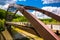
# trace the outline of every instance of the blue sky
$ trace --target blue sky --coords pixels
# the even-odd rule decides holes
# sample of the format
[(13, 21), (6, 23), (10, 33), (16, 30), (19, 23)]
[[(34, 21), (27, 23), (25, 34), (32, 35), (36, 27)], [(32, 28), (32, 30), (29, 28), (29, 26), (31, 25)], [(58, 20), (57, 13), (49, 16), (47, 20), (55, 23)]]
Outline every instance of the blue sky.
[[(0, 8), (5, 10), (9, 7), (7, 6), (12, 3), (21, 4), (28, 6), (32, 6), (43, 9), (47, 11), (48, 11), (58, 14), (59, 13), (60, 15), (60, 0), (0, 0)], [(37, 14), (38, 17), (40, 15), (40, 17), (43, 17), (41, 16), (42, 14)], [(34, 14), (34, 11), (31, 13)], [(18, 11), (18, 13), (19, 13), (19, 12)], [(37, 11), (37, 13), (38, 13), (38, 12)], [(45, 17), (46, 17), (46, 16), (45, 15)]]
[[(45, 3), (43, 4), (44, 1), (40, 0), (31, 0), (21, 1), (17, 0), (16, 4), (21, 4), (29, 6), (33, 6), (36, 7), (41, 8), (45, 6), (51, 6), (56, 7), (60, 7), (60, 2), (54, 3), (55, 2), (51, 3)], [(47, 0), (47, 2), (48, 2), (48, 1)]]
[(12, 3), (21, 4), (29, 6), (32, 6), (40, 8), (48, 6), (55, 7), (60, 7), (60, 0), (0, 0), (0, 6), (3, 5), (9, 4)]
[(42, 1), (40, 0), (28, 0), (24, 1), (17, 1), (16, 4), (21, 4), (29, 6), (34, 6), (40, 8), (43, 6)]
[(49, 4), (45, 4), (42, 6), (49, 6), (56, 7), (60, 7), (60, 3), (51, 3)]
[[(41, 8), (54, 13), (58, 13), (56, 14), (60, 13), (59, 10), (60, 12), (60, 0), (24, 0), (26, 1), (22, 0), (22, 1), (17, 0), (16, 3), (17, 4), (22, 4), (28, 6), (33, 6), (39, 8)], [(36, 12), (37, 14), (35, 15), (39, 18), (43, 18), (43, 14), (41, 14), (38, 12)], [(50, 18), (48, 16), (44, 15), (45, 18)], [(32, 13), (34, 14), (35, 13), (34, 10)]]

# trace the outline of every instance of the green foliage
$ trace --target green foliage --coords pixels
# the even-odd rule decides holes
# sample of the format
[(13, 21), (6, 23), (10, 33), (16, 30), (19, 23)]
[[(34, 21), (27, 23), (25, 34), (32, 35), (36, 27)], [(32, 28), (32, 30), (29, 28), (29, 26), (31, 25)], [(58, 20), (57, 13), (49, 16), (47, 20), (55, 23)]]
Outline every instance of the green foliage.
[(0, 10), (0, 19), (4, 19), (5, 17), (5, 11), (1, 9)]
[(60, 24), (60, 22), (56, 21), (57, 20), (50, 18), (52, 19), (42, 19), (40, 20), (46, 24)]
[(4, 27), (4, 20), (1, 20), (0, 18), (0, 32), (5, 30)]
[(15, 22), (27, 22), (28, 20), (23, 16), (16, 16), (15, 19), (12, 20)]

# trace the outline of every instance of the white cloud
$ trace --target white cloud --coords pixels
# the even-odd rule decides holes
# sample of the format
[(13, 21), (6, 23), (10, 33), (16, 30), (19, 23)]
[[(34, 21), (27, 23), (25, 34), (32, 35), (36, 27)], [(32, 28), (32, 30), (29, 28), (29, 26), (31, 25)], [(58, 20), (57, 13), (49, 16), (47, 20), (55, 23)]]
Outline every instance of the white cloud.
[(6, 4), (1, 8), (4, 9), (6, 10), (8, 8), (9, 4)]
[[(2, 1), (0, 1), (1, 3), (0, 3), (0, 8), (6, 10), (8, 8), (9, 4), (15, 3), (17, 0), (2, 0)], [(2, 4), (2, 3), (4, 3)], [(3, 5), (3, 4), (5, 4)]]
[[(49, 6), (47, 7), (43, 7), (42, 9), (53, 13), (60, 16), (60, 7), (53, 7)], [(43, 19), (44, 18), (51, 18), (49, 17), (48, 16), (41, 13), (37, 11), (33, 11), (32, 14), (39, 18)]]
[(18, 0), (21, 1), (27, 1), (25, 0)]
[(23, 14), (19, 11), (18, 10), (17, 14), (23, 16)]
[(9, 5), (10, 4), (6, 4), (4, 5), (0, 5), (0, 9), (2, 9), (7, 10), (7, 9)]
[(6, 3), (11, 4), (9, 3), (14, 3), (18, 0), (9, 0), (11, 1), (6, 1)]
[(45, 15), (40, 12), (36, 11), (33, 11), (32, 14), (36, 16), (36, 17), (42, 19), (49, 18), (51, 18)]
[(0, 8), (2, 8), (2, 5), (0, 5)]
[(60, 15), (60, 7), (43, 7), (42, 9), (46, 10), (47, 11), (51, 12), (55, 14)]
[(14, 3), (18, 0), (0, 0), (0, 5), (4, 5), (8, 3), (9, 4), (10, 3)]
[(6, 4), (4, 5), (0, 5), (0, 9), (2, 9), (7, 10), (7, 9), (9, 5), (10, 4)]
[[(1, 0), (3, 1), (0, 0), (0, 8), (6, 10), (8, 8), (9, 4), (16, 3), (18, 1), (16, 0)], [(21, 1), (27, 1), (25, 0), (18, 0)]]
[(57, 3), (60, 2), (60, 0), (42, 0), (43, 2), (43, 4), (53, 3)]

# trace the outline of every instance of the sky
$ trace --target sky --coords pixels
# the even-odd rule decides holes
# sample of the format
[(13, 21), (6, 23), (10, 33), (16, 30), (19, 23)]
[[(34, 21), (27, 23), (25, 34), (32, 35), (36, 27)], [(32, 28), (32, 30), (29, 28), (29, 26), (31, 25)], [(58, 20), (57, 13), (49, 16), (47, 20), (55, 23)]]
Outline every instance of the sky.
[[(51, 1), (53, 0), (31, 0), (19, 1), (19, 0), (15, 3), (20, 4), (27, 5), (28, 6), (32, 6), (36, 7), (41, 8), (45, 6), (51, 6), (56, 7), (60, 7), (60, 1), (59, 3), (60, 0), (56, 1), (58, 0), (54, 1), (56, 0)], [(57, 5), (56, 6), (56, 4), (57, 4)]]
[(22, 4), (28, 6), (33, 6), (38, 8), (49, 7), (60, 7), (60, 0), (0, 0), (0, 7), (3, 6), (3, 7), (7, 6), (11, 3)]
[[(60, 12), (60, 0), (0, 0), (0, 8), (3, 9), (7, 9), (9, 4), (15, 3), (18, 4), (22, 4), (26, 6), (32, 6), (43, 9), (47, 11), (49, 11), (57, 14), (60, 13), (59, 10)], [(36, 16), (40, 15), (41, 16), (43, 14), (39, 14)], [(30, 12), (34, 14), (34, 10), (33, 12)], [(37, 11), (37, 13), (38, 13), (38, 12)]]

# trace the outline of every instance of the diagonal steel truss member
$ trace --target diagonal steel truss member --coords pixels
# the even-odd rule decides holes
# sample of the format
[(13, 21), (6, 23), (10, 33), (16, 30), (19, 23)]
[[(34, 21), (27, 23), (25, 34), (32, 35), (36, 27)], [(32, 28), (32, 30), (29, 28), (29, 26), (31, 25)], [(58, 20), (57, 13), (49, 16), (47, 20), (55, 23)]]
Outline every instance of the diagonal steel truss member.
[(60, 18), (59, 20), (60, 16), (57, 15), (51, 12), (46, 11), (38, 8), (29, 6), (25, 6), (24, 8), (30, 10), (35, 10), (40, 12), (44, 14), (53, 18), (58, 21), (60, 21)]
[[(59, 21), (60, 21), (60, 18), (59, 20), (60, 16), (57, 15), (47, 11), (40, 9), (32, 7), (26, 6), (25, 7), (17, 5), (13, 5), (17, 8), (18, 8), (19, 11), (28, 19), (35, 29), (39, 34), (43, 39), (44, 37), (44, 40), (60, 40), (60, 38), (47, 27), (44, 23), (39, 20), (33, 15), (27, 12), (26, 9), (35, 10), (39, 11), (55, 19)], [(56, 17), (55, 18), (55, 16), (56, 16)]]
[(42, 37), (46, 40), (60, 40), (58, 36), (50, 30), (49, 31), (49, 27), (48, 29), (47, 27), (44, 23), (39, 20), (33, 15), (29, 13), (24, 9), (26, 8), (19, 6), (21, 7), (17, 7), (20, 12), (28, 19), (35, 29), (39, 34), (40, 36), (41, 34), (41, 38)]

